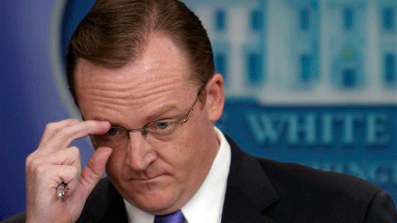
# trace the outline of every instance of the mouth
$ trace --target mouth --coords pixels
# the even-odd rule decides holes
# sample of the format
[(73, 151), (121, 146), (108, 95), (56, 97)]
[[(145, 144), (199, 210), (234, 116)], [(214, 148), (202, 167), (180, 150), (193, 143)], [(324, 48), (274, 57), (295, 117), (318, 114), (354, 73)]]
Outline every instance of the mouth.
[(165, 174), (161, 174), (163, 175), (158, 175), (151, 177), (132, 177), (129, 179), (130, 181), (143, 182), (147, 182), (159, 180), (164, 177), (165, 177)]

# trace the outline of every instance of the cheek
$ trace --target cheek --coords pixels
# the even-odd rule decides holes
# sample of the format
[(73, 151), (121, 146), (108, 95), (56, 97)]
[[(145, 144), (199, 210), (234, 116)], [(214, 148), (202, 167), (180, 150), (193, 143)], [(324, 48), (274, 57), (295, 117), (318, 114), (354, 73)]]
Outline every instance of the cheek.
[(206, 136), (211, 129), (206, 126), (206, 123), (204, 123), (200, 120), (198, 120), (195, 125), (189, 126), (189, 129), (183, 129), (186, 130), (186, 134), (183, 138), (184, 140), (177, 146), (181, 146), (178, 148), (179, 156), (177, 153), (176, 155), (179, 159), (182, 171), (190, 170), (200, 168), (200, 166), (206, 159), (206, 157), (208, 146), (206, 143)]

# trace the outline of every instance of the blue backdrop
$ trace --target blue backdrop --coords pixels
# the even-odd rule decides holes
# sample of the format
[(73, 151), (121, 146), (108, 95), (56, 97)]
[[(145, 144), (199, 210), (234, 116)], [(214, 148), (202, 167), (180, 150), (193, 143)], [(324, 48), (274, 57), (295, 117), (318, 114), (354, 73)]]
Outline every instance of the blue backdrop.
[[(232, 0), (228, 1), (186, 0), (186, 4), (192, 8), (202, 19), (213, 43), (217, 70), (225, 75), (227, 94), (227, 102), (224, 115), (217, 125), (236, 140), (247, 151), (256, 155), (280, 160), (299, 162), (320, 169), (356, 175), (382, 186), (397, 199), (397, 157), (396, 32), (396, 0), (357, 0), (353, 1), (319, 0)], [(94, 1), (62, 0), (2, 1), (0, 10), (1, 26), (1, 101), (0, 212), (0, 220), (25, 210), (25, 158), (37, 148), (46, 123), (78, 116), (67, 92), (63, 73), (63, 59), (68, 39), (74, 28)], [(90, 155), (93, 149), (86, 138), (73, 143), (81, 149), (83, 163)]]

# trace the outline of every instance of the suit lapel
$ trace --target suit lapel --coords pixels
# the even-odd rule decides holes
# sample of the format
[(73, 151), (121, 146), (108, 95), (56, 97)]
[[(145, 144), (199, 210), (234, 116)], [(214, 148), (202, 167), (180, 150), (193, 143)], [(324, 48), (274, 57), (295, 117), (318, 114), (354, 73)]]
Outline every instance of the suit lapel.
[(128, 220), (126, 210), (124, 203), (122, 200), (115, 202), (109, 210), (107, 214), (106, 214), (101, 222), (102, 223), (115, 223), (113, 222), (121, 223), (128, 223)]
[(95, 188), (91, 194), (88, 198), (86, 204), (80, 217), (76, 223), (92, 223), (96, 222), (105, 223), (112, 223), (116, 222), (121, 223), (128, 223), (128, 217), (127, 219), (126, 209), (124, 204), (123, 199), (117, 192), (107, 177), (100, 181)]
[(242, 152), (234, 142), (228, 137), (227, 138), (231, 147), (232, 153), (231, 166), (227, 186), (224, 206), (222, 216), (222, 223), (239, 222), (248, 222), (252, 223), (259, 222), (265, 222), (274, 223), (274, 221), (260, 213), (279, 200), (278, 196), (268, 179), (267, 176), (259, 162), (256, 158)]

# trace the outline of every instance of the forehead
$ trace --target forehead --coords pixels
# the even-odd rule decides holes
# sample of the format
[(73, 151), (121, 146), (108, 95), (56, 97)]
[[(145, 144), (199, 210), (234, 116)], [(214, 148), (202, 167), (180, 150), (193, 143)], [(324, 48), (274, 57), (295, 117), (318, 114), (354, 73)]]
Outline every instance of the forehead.
[(177, 47), (169, 38), (162, 36), (153, 36), (150, 40), (145, 50), (139, 58), (123, 67), (119, 68), (109, 68), (97, 65), (80, 58), (76, 67), (75, 78), (76, 94), (79, 104), (80, 109), (84, 116), (97, 116), (105, 111), (109, 113), (100, 116), (106, 117), (116, 113), (127, 113), (127, 111), (134, 111), (144, 113), (153, 113), (165, 106), (176, 105), (182, 101), (190, 99), (192, 95), (197, 93), (196, 84), (190, 78), (191, 72), (184, 52)]
[(149, 38), (147, 45), (140, 57), (121, 68), (109, 68), (92, 63), (84, 59), (79, 59), (76, 68), (75, 76), (76, 90), (87, 87), (91, 84), (95, 83), (98, 79), (102, 79), (107, 82), (122, 85), (126, 84), (133, 85), (139, 89), (149, 83), (167, 84), (169, 82), (173, 82), (177, 81), (182, 82), (192, 82), (191, 73), (187, 58), (186, 53), (177, 46), (171, 39), (164, 35), (156, 34)]

